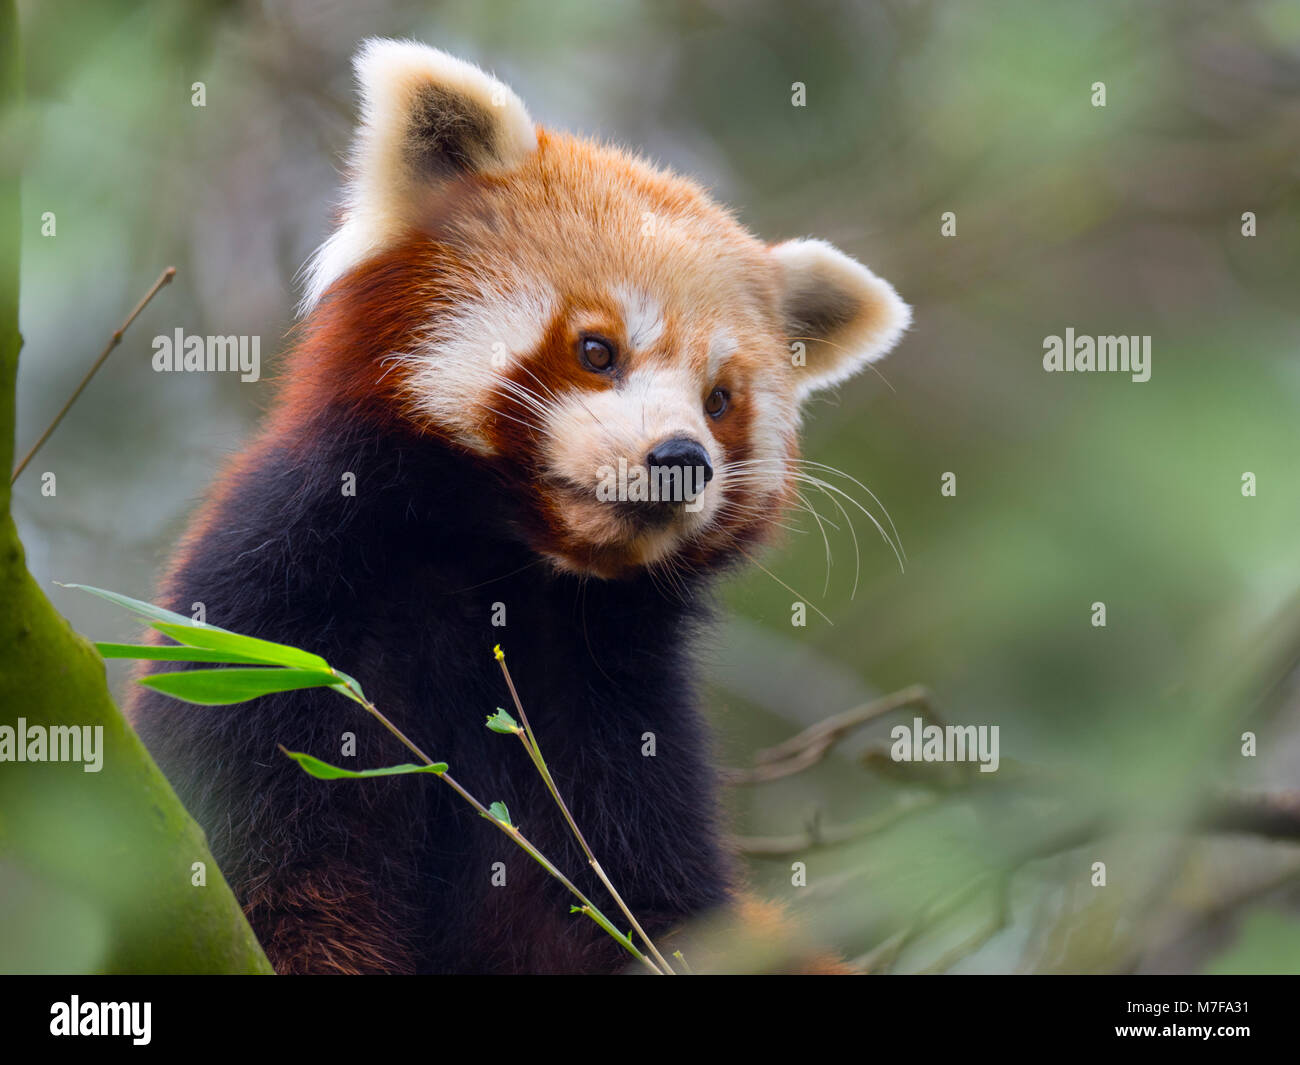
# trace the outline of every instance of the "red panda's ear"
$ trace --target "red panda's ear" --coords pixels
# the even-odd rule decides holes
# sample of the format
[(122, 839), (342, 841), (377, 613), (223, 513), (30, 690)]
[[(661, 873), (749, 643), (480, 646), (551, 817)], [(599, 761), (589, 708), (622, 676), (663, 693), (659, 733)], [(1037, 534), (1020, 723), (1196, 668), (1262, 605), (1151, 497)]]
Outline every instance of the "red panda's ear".
[(361, 93), (361, 118), (350, 155), (341, 224), (308, 265), (302, 310), (309, 309), (335, 279), (382, 248), (416, 224), (436, 187), (464, 174), (505, 172), (521, 164), (537, 147), (535, 127), (522, 102), (508, 87), (479, 68), (439, 50), (415, 42), (375, 39), (365, 41), (353, 61)]
[(838, 383), (857, 373), (868, 363), (883, 356), (895, 345), (911, 321), (911, 311), (891, 285), (861, 264), (821, 240), (793, 240), (771, 247), (771, 253), (781, 268), (782, 312), (788, 343), (804, 347), (792, 348), (800, 398)]

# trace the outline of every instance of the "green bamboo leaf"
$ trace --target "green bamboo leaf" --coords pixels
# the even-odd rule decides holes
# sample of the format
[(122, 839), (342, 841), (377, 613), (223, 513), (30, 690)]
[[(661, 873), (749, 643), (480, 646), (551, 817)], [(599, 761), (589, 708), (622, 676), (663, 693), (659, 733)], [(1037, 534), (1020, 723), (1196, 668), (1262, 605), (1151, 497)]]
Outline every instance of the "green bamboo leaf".
[[(156, 629), (187, 646), (228, 652), (240, 658), (220, 659), (195, 658), (175, 660), (204, 661), (246, 661), (316, 670), (328, 671), (330, 667), (322, 657), (292, 646), (238, 634), (218, 626), (199, 623), (181, 614), (123, 595), (91, 586), (69, 583), (60, 586), (85, 591), (121, 606), (151, 621)], [(165, 657), (149, 655), (140, 657)]]
[(54, 582), (62, 587), (85, 591), (116, 604), (151, 621), (168, 623), (189, 628), (200, 628), (217, 631), (225, 631), (215, 626), (201, 625), (191, 618), (137, 599), (95, 587), (73, 583)]
[(329, 672), (331, 667), (322, 657), (291, 646), (264, 640), (210, 627), (183, 626), (155, 621), (154, 627), (174, 639), (189, 646), (234, 653), (268, 664)]
[(334, 668), (333, 672), (343, 681), (352, 686), (353, 691), (349, 691), (345, 685), (339, 685), (338, 690), (352, 699), (354, 694), (360, 697), (361, 701), (365, 699), (364, 693), (360, 685), (354, 678), (340, 670)]
[(514, 827), (507, 808), (504, 802), (497, 801), (492, 803), (489, 809), (489, 814), (495, 819), (507, 826)]
[(189, 670), (156, 673), (139, 679), (140, 684), (181, 700), (202, 705), (232, 705), (273, 693), (316, 687), (328, 687), (337, 684), (337, 679), (333, 674), (322, 671), (272, 668)]
[(502, 708), (497, 708), (496, 713), (487, 718), (487, 727), (495, 732), (506, 734), (514, 734), (522, 730), (513, 717)]
[(165, 645), (105, 643), (101, 642), (94, 644), (102, 657), (107, 658), (243, 664), (261, 664), (261, 660), (223, 651), (185, 646)]
[(419, 773), (432, 773), (439, 776), (449, 768), (446, 763), (439, 762), (428, 765), (402, 764), (380, 768), (357, 771), (349, 770), (334, 766), (305, 753), (289, 751), (281, 746), (282, 752), (298, 763), (303, 770), (314, 777), (321, 779), (349, 779), (368, 778)]

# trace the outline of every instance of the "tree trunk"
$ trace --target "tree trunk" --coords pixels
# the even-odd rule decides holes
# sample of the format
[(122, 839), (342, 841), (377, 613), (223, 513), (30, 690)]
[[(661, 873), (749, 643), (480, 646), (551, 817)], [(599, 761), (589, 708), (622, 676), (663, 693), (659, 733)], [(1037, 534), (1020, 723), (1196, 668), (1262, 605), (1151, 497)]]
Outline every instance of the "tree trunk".
[[(57, 725), (102, 728), (101, 770), (89, 773), (80, 761), (0, 761), (0, 971), (12, 972), (271, 972), (271, 968), (210, 853), (203, 836), (115, 705), (106, 685), (104, 662), (52, 607), (26, 569), (24, 552), (10, 513), (9, 473), (14, 461), (15, 389), (19, 349), (20, 165), (8, 150), (0, 180), (0, 472), (0, 671), (0, 726), (31, 731)], [(0, 0), (0, 114), (14, 114), (21, 98), (21, 62), (14, 0)], [(196, 863), (203, 863), (207, 885), (197, 886)]]

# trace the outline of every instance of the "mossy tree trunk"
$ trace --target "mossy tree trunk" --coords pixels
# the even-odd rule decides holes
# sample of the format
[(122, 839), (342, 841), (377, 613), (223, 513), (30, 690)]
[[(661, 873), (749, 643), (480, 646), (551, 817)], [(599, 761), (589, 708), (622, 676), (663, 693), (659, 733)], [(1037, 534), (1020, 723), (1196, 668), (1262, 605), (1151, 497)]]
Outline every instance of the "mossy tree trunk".
[[(20, 165), (17, 152), (6, 150), (0, 180), (0, 472), (0, 726), (42, 729), (57, 725), (102, 728), (102, 769), (88, 773), (81, 762), (0, 762), (0, 971), (125, 972), (271, 972), (270, 966), (208, 850), (205, 839), (115, 705), (107, 688), (103, 661), (54, 609), (26, 569), (24, 551), (10, 513), (9, 471), (14, 463), (15, 389), (19, 351)], [(21, 97), (21, 60), (14, 0), (0, 0), (0, 115), (14, 114)], [(207, 884), (197, 885), (196, 863), (203, 863)]]

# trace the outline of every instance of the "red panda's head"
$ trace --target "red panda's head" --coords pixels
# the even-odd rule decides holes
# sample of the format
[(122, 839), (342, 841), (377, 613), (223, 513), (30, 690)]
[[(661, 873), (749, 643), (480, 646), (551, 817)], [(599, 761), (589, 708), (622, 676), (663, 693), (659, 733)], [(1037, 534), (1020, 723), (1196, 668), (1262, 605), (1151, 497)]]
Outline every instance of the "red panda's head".
[(695, 184), (607, 146), (535, 127), (515, 93), (473, 65), (417, 43), (375, 40), (364, 45), (356, 61), (364, 104), (339, 226), (310, 263), (304, 309), (313, 321), (344, 317), (372, 335), (363, 370), (409, 423), (497, 466), (518, 485), (519, 527), (534, 549), (565, 571), (614, 578), (670, 559), (701, 566), (726, 559), (765, 536), (792, 498), (801, 402), (812, 392), (845, 379), (891, 349), (909, 323), (910, 311), (887, 282), (825, 242), (799, 239), (771, 246), (755, 238)]

